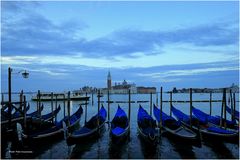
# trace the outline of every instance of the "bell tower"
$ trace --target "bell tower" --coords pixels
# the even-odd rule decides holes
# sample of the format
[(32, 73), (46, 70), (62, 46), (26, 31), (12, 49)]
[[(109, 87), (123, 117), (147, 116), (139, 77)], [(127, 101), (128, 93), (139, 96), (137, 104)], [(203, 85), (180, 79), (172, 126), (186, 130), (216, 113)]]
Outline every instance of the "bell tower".
[(112, 86), (111, 85), (111, 76), (110, 71), (108, 71), (107, 82), (107, 87), (110, 91), (111, 89)]

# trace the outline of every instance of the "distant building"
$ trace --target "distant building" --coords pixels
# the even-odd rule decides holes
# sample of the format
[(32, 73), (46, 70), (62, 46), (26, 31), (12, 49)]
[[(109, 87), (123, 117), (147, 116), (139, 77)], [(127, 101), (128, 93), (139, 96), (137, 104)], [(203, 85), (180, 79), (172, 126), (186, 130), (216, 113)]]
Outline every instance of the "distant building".
[(109, 70), (107, 78), (107, 89), (110, 90), (112, 89), (111, 80), (111, 75)]
[(146, 87), (140, 86), (142, 87), (137, 87), (137, 93), (142, 94), (152, 93), (156, 93), (156, 87)]

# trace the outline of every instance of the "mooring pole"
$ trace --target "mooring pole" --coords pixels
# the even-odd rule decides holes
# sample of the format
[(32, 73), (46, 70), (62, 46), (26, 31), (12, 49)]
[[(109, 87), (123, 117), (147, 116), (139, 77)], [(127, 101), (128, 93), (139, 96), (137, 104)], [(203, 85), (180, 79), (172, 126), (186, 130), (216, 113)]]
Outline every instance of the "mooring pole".
[(233, 111), (234, 113), (233, 101), (232, 92), (230, 88), (230, 93), (231, 107), (231, 120), (233, 121), (234, 120), (234, 116)]
[(210, 104), (210, 115), (212, 115), (212, 92), (210, 92), (210, 102), (209, 100)]
[[(87, 100), (88, 99), (86, 98), (85, 102), (85, 125), (87, 121)], [(87, 97), (87, 91), (86, 93), (86, 96)]]
[(24, 128), (26, 128), (26, 96), (25, 95), (23, 96), (24, 102)]
[(92, 92), (92, 107), (94, 103), (93, 96), (93, 90)]
[(190, 126), (192, 129), (192, 88), (190, 88)]
[[(53, 116), (53, 92), (51, 92), (51, 110)], [(53, 120), (52, 118), (52, 122), (53, 124)]]
[(129, 125), (129, 129), (130, 131), (130, 126), (131, 122), (130, 124), (131, 120), (130, 122), (131, 118), (131, 91), (129, 88), (128, 93), (128, 99), (129, 97), (128, 104), (128, 115)]
[(172, 118), (172, 90), (170, 93), (170, 115)]
[(67, 103), (68, 111), (68, 126), (70, 126), (70, 120), (69, 122), (70, 114), (70, 91), (68, 91), (68, 99)]
[(160, 128), (160, 133), (161, 135), (162, 127), (162, 108), (163, 96), (162, 91), (163, 93), (163, 89), (161, 86), (160, 91), (160, 120), (159, 124)]
[(109, 121), (108, 125), (109, 127), (110, 123), (110, 97), (109, 88), (108, 90), (108, 94), (107, 92), (108, 96), (107, 94), (108, 98), (108, 123)]
[(152, 117), (152, 91), (150, 94), (150, 114)]
[(39, 102), (38, 107), (38, 115), (40, 118), (40, 114), (41, 100), (41, 93), (39, 89), (38, 91), (38, 104)]
[(63, 113), (65, 118), (66, 112), (65, 114), (66, 111), (64, 110), (66, 110), (65, 107), (66, 107), (65, 104), (66, 99), (65, 94), (64, 92), (63, 95), (63, 108), (64, 112)]
[(220, 125), (222, 128), (223, 124), (223, 114), (224, 100), (224, 88), (223, 91), (222, 101), (221, 114)]
[(12, 117), (11, 113), (12, 109), (11, 98), (11, 74), (12, 70), (9, 66), (8, 71), (8, 110), (9, 124), (9, 130), (11, 127), (11, 119)]
[(20, 104), (19, 110), (24, 111), (22, 110), (23, 106), (23, 90), (21, 90), (20, 95), (20, 102), (19, 100)]
[(226, 107), (227, 103), (226, 94), (226, 87), (224, 90), (224, 127), (226, 130)]
[(235, 91), (233, 94), (233, 103), (234, 101), (233, 110), (233, 116), (235, 119), (236, 106), (236, 102)]
[(4, 103), (4, 94), (2, 92), (1, 97), (2, 95), (1, 99), (2, 97), (2, 102), (1, 100), (2, 104), (1, 102), (2, 106)]
[(98, 97), (98, 114), (97, 118), (98, 130), (98, 134), (99, 132), (100, 122), (99, 121), (99, 117), (100, 103), (100, 90), (98, 90), (97, 99)]
[[(55, 98), (55, 111), (57, 108), (57, 99), (58, 95), (56, 93)], [(55, 122), (57, 122), (57, 116), (55, 116)]]
[(156, 97), (156, 104), (158, 107), (158, 93), (157, 91), (155, 95)]

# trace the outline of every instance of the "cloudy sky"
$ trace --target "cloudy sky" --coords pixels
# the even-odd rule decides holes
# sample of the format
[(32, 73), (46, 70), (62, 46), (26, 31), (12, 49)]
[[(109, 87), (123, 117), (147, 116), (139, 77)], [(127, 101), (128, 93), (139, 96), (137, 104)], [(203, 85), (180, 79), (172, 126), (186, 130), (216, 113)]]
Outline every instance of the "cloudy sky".
[(18, 91), (22, 89), (29, 91), (43, 90), (48, 91), (60, 91), (76, 89), (86, 85), (105, 88), (108, 69), (111, 71), (113, 83), (126, 80), (139, 86), (153, 86), (158, 87), (162, 86), (167, 89), (189, 87), (226, 87), (234, 83), (238, 84), (239, 78), (239, 17), (239, 7), (238, 2), (125, 2), (78, 2), (1, 2), (1, 42), (1, 71), (2, 91), (7, 91), (7, 69), (10, 65), (15, 73), (23, 69), (29, 71), (30, 75), (28, 79), (23, 79), (20, 75), (12, 74), (12, 91)]

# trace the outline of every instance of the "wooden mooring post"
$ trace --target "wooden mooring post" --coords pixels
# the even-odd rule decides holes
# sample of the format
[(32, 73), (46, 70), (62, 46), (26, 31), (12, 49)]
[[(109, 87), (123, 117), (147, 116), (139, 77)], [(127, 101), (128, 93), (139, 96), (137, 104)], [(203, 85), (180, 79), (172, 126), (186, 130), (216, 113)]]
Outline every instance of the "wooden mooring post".
[[(51, 92), (51, 111), (53, 115), (53, 92)], [(53, 120), (52, 118), (52, 122), (53, 124)]]
[[(57, 97), (58, 97), (57, 93), (55, 96), (55, 111), (57, 108), (58, 102), (56, 101), (58, 101)], [(55, 116), (55, 124), (57, 121), (57, 116)]]
[(230, 94), (231, 108), (231, 119), (233, 122), (234, 118), (234, 108), (233, 105), (234, 107), (233, 102), (232, 90), (230, 88)]
[(37, 109), (38, 113), (38, 117), (41, 117), (40, 106), (41, 108), (41, 93), (39, 89), (38, 91), (38, 103), (37, 107), (39, 107)]
[[(68, 114), (68, 118), (69, 120), (70, 116), (70, 91), (68, 91), (68, 95), (67, 106)], [(70, 121), (68, 120), (68, 125), (69, 127), (70, 125)]]
[(129, 135), (130, 133), (130, 128), (131, 124), (130, 126), (131, 122), (130, 124), (131, 120), (131, 91), (129, 88), (128, 93), (128, 113), (129, 127)]
[(93, 96), (93, 90), (92, 93), (92, 99), (91, 97), (92, 103), (92, 107), (94, 103)]
[(158, 107), (158, 93), (157, 91), (155, 95), (156, 97), (156, 104)]
[(190, 126), (192, 129), (192, 88), (190, 88)]
[(150, 94), (150, 116), (152, 116), (152, 91)]
[(159, 135), (160, 133), (159, 137), (161, 135), (162, 129), (162, 106), (163, 98), (162, 91), (163, 93), (163, 89), (161, 86), (160, 91), (160, 120), (159, 124), (160, 130)]
[[(87, 121), (87, 98), (85, 101), (85, 125)], [(87, 91), (86, 93), (86, 98), (87, 96)]]
[(63, 93), (63, 110), (64, 118), (66, 115), (66, 100), (65, 93)]
[(26, 123), (27, 125), (26, 120), (26, 102), (27, 104), (26, 100), (26, 96), (24, 94), (23, 99), (24, 103), (23, 101), (24, 105), (24, 128), (26, 128)]
[(226, 94), (226, 87), (224, 90), (224, 127), (226, 130), (226, 113), (227, 115), (226, 110), (227, 101)]
[(208, 114), (212, 115), (212, 92), (210, 92), (210, 101), (209, 99), (210, 111), (209, 110), (210, 113)]
[(172, 90), (170, 93), (170, 115), (172, 118)]
[(100, 130), (99, 131), (100, 124), (99, 117), (100, 103), (100, 91), (99, 89), (97, 94), (98, 102), (98, 112), (97, 121), (98, 129), (98, 133), (101, 133), (99, 132)]
[(2, 92), (1, 97), (1, 104), (5, 103), (4, 102), (4, 94)]
[(108, 91), (107, 95), (108, 103), (108, 126), (110, 126), (110, 97), (109, 88)]
[(233, 103), (234, 101), (233, 105), (234, 103), (233, 108), (233, 116), (235, 119), (236, 106), (236, 100), (235, 93), (233, 93)]
[(19, 109), (22, 111), (23, 111), (22, 107), (23, 109), (23, 90), (21, 90), (20, 94), (19, 98), (20, 96), (20, 102), (19, 100), (20, 104), (19, 107), (20, 105)]
[(37, 98), (36, 104), (37, 110), (37, 117), (39, 114), (39, 91), (40, 93), (39, 89), (37, 92), (37, 96), (36, 94)]

